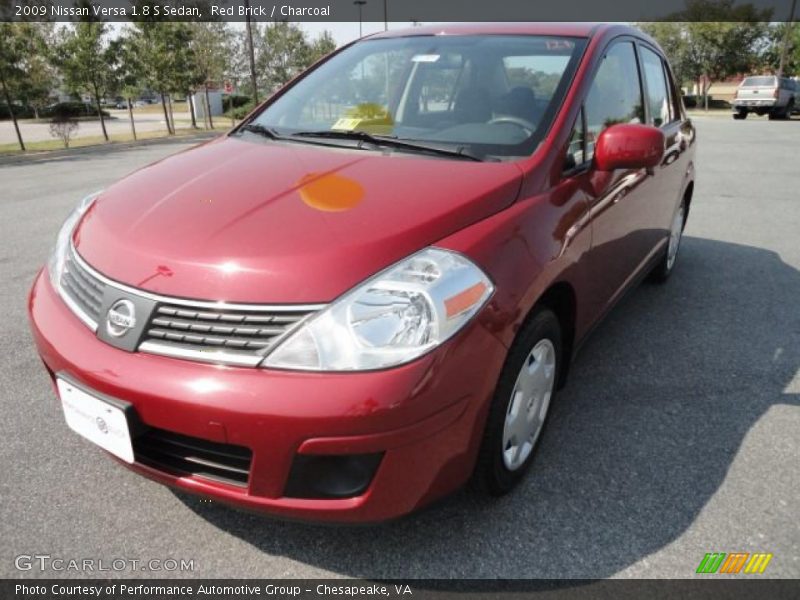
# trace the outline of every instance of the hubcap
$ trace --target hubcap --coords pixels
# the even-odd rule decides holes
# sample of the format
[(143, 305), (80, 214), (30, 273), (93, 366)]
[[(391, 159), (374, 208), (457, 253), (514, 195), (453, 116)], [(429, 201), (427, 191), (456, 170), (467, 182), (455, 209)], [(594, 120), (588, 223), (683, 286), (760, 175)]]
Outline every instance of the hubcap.
[(523, 364), (515, 383), (509, 402), (503, 433), (503, 458), (506, 468), (512, 471), (521, 467), (528, 458), (541, 431), (547, 412), (555, 383), (556, 355), (553, 343), (548, 339), (542, 339), (533, 348)]
[(681, 240), (683, 228), (684, 216), (684, 208), (682, 204), (673, 220), (671, 228), (668, 248), (667, 269), (672, 269), (676, 259)]

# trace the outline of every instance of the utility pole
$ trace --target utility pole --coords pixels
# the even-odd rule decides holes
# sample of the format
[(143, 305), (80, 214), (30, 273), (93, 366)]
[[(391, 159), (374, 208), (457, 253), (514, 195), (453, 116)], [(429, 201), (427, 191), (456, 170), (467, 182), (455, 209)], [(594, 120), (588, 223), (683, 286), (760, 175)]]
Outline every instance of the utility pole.
[(362, 11), (363, 7), (366, 3), (366, 0), (355, 0), (354, 3), (358, 8), (359, 18), (359, 38), (363, 37), (362, 24)]
[(798, 0), (792, 0), (789, 18), (786, 24), (786, 27), (781, 55), (777, 76), (782, 77), (788, 56), (788, 53), (791, 35), (794, 28), (794, 17), (797, 1)]
[(249, 0), (245, 0), (246, 14), (246, 36), (248, 49), (250, 73), (252, 88), (252, 93), (255, 104), (259, 102), (257, 86), (257, 81), (255, 65), (255, 61), (253, 39), (252, 32)]

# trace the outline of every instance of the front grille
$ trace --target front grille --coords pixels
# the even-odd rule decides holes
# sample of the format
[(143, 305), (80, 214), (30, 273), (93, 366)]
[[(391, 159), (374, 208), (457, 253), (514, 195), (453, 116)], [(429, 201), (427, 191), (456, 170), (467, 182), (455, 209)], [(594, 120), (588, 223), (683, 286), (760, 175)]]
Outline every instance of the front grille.
[(126, 350), (163, 355), (181, 359), (254, 368), (260, 364), (266, 353), (308, 317), (325, 307), (321, 304), (281, 305), (234, 304), (202, 300), (194, 300), (163, 296), (115, 282), (96, 271), (80, 257), (74, 247), (70, 246), (60, 282), (60, 292), (66, 304), (87, 326), (96, 331), (102, 318), (101, 312), (104, 302), (124, 298), (131, 300), (138, 297), (143, 299), (136, 320), (145, 326), (137, 325), (133, 344), (124, 346)]
[(74, 256), (74, 249), (70, 248), (68, 252), (63, 273), (60, 281), (62, 292), (68, 296), (78, 309), (96, 325), (99, 321), (105, 284), (83, 268)]
[(205, 357), (212, 360), (221, 356), (229, 357), (229, 362), (239, 362), (243, 364), (258, 364), (266, 351), (279, 339), (313, 311), (263, 310), (223, 310), (168, 304), (158, 304), (152, 314), (142, 339), (142, 349), (151, 352), (193, 357), (201, 360)]
[(135, 460), (156, 469), (179, 475), (190, 475), (242, 487), (247, 486), (251, 466), (252, 454), (250, 449), (236, 445), (218, 443), (154, 428), (150, 428), (143, 434), (133, 439)]

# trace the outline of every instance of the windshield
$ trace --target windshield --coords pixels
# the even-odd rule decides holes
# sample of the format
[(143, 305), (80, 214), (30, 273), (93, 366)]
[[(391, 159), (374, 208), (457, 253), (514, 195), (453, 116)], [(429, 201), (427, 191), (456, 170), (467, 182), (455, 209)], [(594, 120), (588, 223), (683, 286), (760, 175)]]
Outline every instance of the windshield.
[(483, 35), (479, 36), (419, 36), (365, 40), (342, 51), (300, 80), (261, 112), (252, 122), (286, 135), (302, 132), (358, 132), (456, 148), (483, 157), (509, 158), (530, 155), (545, 135), (562, 101), (585, 44), (585, 39), (544, 36)]
[(775, 77), (767, 76), (758, 76), (756, 77), (749, 77), (745, 78), (742, 84), (742, 87), (772, 87), (776, 86)]

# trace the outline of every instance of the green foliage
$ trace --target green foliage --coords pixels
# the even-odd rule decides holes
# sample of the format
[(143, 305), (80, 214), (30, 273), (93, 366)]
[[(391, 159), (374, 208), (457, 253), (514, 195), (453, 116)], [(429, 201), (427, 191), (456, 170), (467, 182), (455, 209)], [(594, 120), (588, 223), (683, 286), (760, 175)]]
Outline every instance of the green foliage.
[(311, 49), (310, 58), (312, 63), (320, 59), (334, 51), (336, 48), (336, 44), (331, 33), (325, 29), (317, 38), (311, 42)]
[(231, 107), (238, 108), (244, 106), (252, 101), (252, 100), (249, 96), (237, 94), (226, 96), (223, 99), (223, 105), (226, 109)]
[[(241, 120), (255, 108), (255, 103), (249, 98), (247, 98), (247, 103), (237, 106), (232, 109), (227, 110), (224, 114), (227, 118), (232, 119)], [(227, 101), (225, 101), (223, 105), (227, 107)]]
[(187, 93), (196, 82), (196, 73), (194, 69), (194, 51), (191, 46), (192, 34), (189, 24), (179, 22), (151, 21), (137, 21), (129, 34), (129, 43), (136, 62), (134, 70), (138, 75), (139, 83), (161, 95), (166, 95), (174, 92)]
[[(14, 116), (19, 119), (32, 118), (36, 115), (31, 107), (22, 105), (13, 105)], [(5, 102), (0, 102), (0, 121), (11, 119), (11, 112)]]
[(734, 5), (734, 0), (687, 0), (685, 10), (675, 14), (673, 22), (641, 23), (639, 27), (654, 38), (662, 47), (669, 58), (677, 80), (681, 86), (702, 78), (705, 96), (714, 81), (720, 81), (758, 68), (764, 48), (771, 10), (758, 10), (750, 4)]
[(60, 120), (82, 117), (95, 117), (102, 113), (102, 116), (106, 117), (110, 114), (105, 111), (98, 111), (94, 105), (76, 101), (74, 102), (65, 102), (59, 103), (46, 107), (41, 111), (40, 115), (44, 117)]
[(99, 101), (113, 86), (112, 68), (113, 58), (108, 52), (109, 48), (105, 41), (106, 25), (100, 22), (82, 21), (62, 30), (55, 49), (54, 60), (62, 75), (66, 86), (71, 92), (90, 94)]
[(770, 25), (765, 43), (765, 48), (762, 57), (763, 71), (777, 71), (780, 64), (780, 59), (787, 28), (790, 28), (789, 35), (789, 45), (786, 63), (784, 67), (784, 76), (800, 75), (800, 27), (795, 23), (778, 23)]
[(19, 25), (18, 33), (26, 36), (29, 50), (24, 57), (23, 62), (25, 76), (19, 83), (16, 95), (17, 100), (33, 110), (35, 117), (50, 101), (50, 95), (57, 83), (56, 70), (52, 62), (51, 49), (55, 40), (55, 29), (53, 23), (40, 23), (32, 22)]
[(278, 22), (265, 26), (260, 32), (254, 44), (257, 50), (256, 63), (256, 71), (260, 77), (259, 86), (270, 91), (276, 90), (321, 58), (334, 50), (336, 46), (331, 34), (326, 31), (313, 41), (309, 41), (302, 29), (296, 23)]
[(124, 35), (110, 42), (108, 56), (112, 60), (111, 69), (111, 76), (113, 80), (113, 90), (127, 99), (138, 97), (145, 90), (143, 71), (144, 67), (139, 59), (133, 39), (128, 35)]
[(278, 22), (266, 26), (263, 30), (259, 51), (256, 61), (256, 71), (261, 77), (260, 86), (272, 91), (280, 87), (304, 69), (311, 62), (310, 49), (303, 31), (295, 23)]
[(193, 53), (195, 78), (199, 85), (221, 86), (228, 70), (229, 61), (232, 51), (232, 36), (225, 22), (194, 22), (189, 24), (192, 34), (191, 46)]
[(55, 47), (54, 62), (59, 68), (68, 89), (77, 93), (86, 93), (91, 95), (100, 115), (101, 128), (107, 142), (109, 138), (105, 127), (104, 116), (100, 110), (101, 100), (107, 93), (112, 92), (116, 83), (112, 66), (114, 58), (105, 39), (106, 27), (104, 23), (87, 18), (61, 31), (59, 39)]
[(0, 82), (1, 92), (8, 95), (6, 103), (11, 99), (12, 105), (18, 103), (36, 110), (46, 103), (55, 81), (55, 74), (51, 65), (47, 42), (44, 36), (53, 30), (50, 24), (25, 22), (21, 23), (0, 23)]

